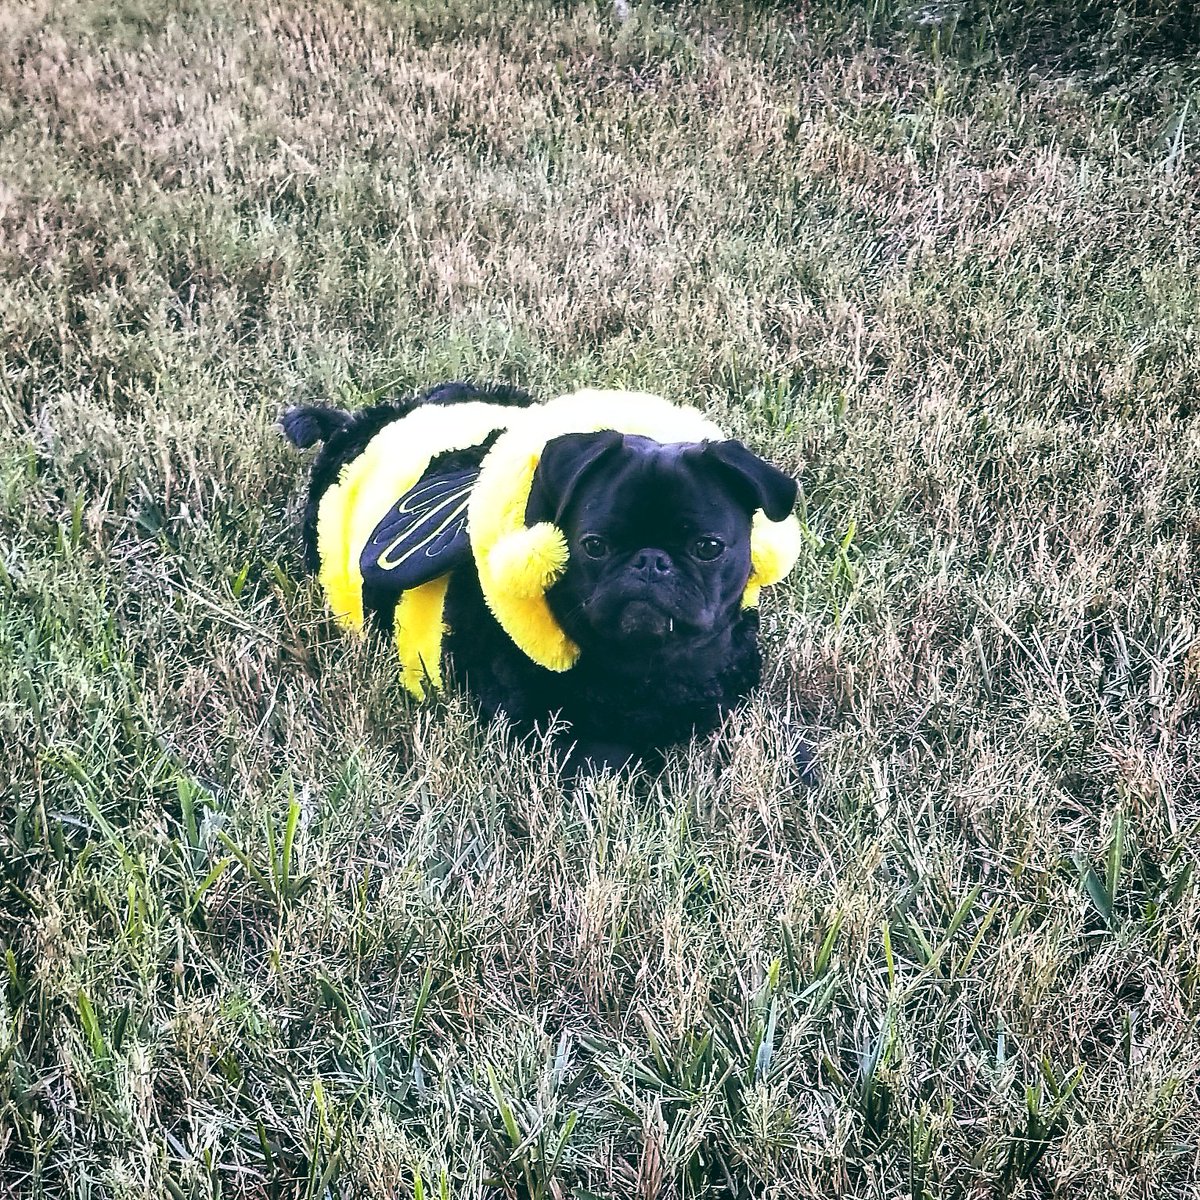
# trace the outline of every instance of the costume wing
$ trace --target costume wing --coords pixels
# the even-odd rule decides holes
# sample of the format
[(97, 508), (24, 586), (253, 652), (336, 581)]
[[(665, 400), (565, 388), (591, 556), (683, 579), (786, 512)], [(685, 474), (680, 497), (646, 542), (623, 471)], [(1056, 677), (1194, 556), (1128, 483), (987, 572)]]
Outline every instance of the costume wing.
[(398, 592), (405, 591), (443, 575), (467, 559), (471, 552), (467, 528), (467, 510), (472, 488), (479, 474), (478, 467), (423, 478), (398, 500), (372, 532), (360, 556), (360, 569), (364, 583)]

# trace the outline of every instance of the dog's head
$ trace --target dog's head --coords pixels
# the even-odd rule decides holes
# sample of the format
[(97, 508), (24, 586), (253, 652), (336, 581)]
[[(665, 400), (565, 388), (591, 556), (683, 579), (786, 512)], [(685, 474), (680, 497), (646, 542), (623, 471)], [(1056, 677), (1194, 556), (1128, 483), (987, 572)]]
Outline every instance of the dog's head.
[(788, 475), (756, 456), (738, 441), (662, 444), (646, 437), (607, 432), (565, 434), (546, 443), (534, 476), (525, 516), (528, 525), (547, 521), (563, 531), (569, 552), (566, 569), (547, 593), (547, 601), (560, 626), (585, 652), (652, 653), (661, 647), (701, 644), (731, 625), (751, 574), (751, 520), (758, 509), (774, 522), (788, 516), (796, 500), (797, 485)]

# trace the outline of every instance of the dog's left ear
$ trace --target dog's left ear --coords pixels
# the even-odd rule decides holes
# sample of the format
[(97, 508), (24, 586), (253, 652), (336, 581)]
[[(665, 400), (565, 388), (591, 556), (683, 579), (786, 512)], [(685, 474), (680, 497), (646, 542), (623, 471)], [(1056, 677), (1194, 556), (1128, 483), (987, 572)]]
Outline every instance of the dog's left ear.
[(698, 453), (748, 498), (750, 510), (761, 509), (770, 521), (781, 521), (791, 513), (798, 495), (798, 485), (789, 475), (760, 458), (738, 440), (704, 443)]

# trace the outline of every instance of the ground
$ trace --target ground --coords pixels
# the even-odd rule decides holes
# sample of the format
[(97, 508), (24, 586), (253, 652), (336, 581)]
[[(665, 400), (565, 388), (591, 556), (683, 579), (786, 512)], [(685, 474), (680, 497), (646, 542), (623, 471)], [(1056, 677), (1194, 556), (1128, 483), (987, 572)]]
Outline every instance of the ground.
[[(1170, 66), (1114, 75), (940, 28), (952, 6), (873, 27), (885, 4), (709, 7), (474, 2), (28, 1), (0, 12), (0, 1194), (22, 1197), (781, 1197), (1189, 1196), (1200, 1174), (1200, 888), (1195, 871), (1200, 823), (1200, 184), (1196, 84)], [(296, 400), (355, 404), (454, 377), (513, 380), (547, 397), (581, 384), (636, 387), (697, 404), (802, 480), (800, 568), (764, 601), (765, 688), (728, 731), (725, 771), (702, 746), (677, 755), (665, 774), (563, 789), (538, 753), (516, 754), (453, 693), (425, 708), (404, 696), (388, 646), (340, 635), (303, 568), (296, 530), (308, 458), (286, 447), (274, 422)], [(819, 747), (821, 785), (797, 790), (786, 768), (797, 729)]]

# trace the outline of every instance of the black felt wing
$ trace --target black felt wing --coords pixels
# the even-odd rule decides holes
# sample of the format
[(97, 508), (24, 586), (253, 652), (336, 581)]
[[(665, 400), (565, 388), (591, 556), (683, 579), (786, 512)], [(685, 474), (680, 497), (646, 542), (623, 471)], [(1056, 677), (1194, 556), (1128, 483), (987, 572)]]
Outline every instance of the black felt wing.
[(398, 592), (409, 589), (448, 572), (470, 556), (470, 547), (467, 529), (467, 509), (472, 487), (479, 473), (477, 467), (425, 477), (398, 500), (372, 532), (360, 556), (360, 567), (364, 583)]

